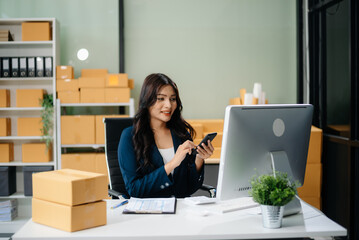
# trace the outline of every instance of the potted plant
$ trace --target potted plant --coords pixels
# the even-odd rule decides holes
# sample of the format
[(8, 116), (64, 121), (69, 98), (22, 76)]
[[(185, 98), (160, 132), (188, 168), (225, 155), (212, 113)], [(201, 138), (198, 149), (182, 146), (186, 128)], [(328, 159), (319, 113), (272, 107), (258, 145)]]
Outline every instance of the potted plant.
[(52, 94), (45, 94), (43, 99), (40, 101), (41, 105), (44, 108), (41, 110), (41, 114), (42, 122), (43, 126), (41, 130), (42, 134), (42, 140), (46, 142), (46, 147), (48, 150), (51, 146), (52, 141), (53, 137), (54, 117), (54, 113), (53, 96)]
[(286, 173), (275, 172), (273, 175), (262, 175), (258, 177), (256, 176), (252, 177), (251, 181), (252, 189), (250, 193), (254, 201), (260, 204), (262, 213), (263, 226), (267, 228), (280, 228), (282, 223), (283, 213), (284, 209), (284, 205), (288, 203), (294, 198), (296, 193), (296, 189), (298, 186), (298, 182), (291, 182)]

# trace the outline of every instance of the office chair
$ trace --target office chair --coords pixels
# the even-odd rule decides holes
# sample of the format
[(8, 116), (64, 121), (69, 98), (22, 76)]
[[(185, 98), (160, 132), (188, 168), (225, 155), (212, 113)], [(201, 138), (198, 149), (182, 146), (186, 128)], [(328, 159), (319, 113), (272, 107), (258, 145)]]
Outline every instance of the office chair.
[[(129, 195), (126, 190), (121, 171), (119, 166), (117, 150), (121, 135), (122, 131), (133, 124), (133, 118), (104, 118), (105, 132), (105, 149), (106, 159), (109, 177), (109, 188), (108, 192), (111, 197), (115, 199), (118, 198), (129, 198)], [(204, 190), (208, 193), (210, 197), (215, 197), (216, 189), (209, 185), (203, 184), (200, 189)]]

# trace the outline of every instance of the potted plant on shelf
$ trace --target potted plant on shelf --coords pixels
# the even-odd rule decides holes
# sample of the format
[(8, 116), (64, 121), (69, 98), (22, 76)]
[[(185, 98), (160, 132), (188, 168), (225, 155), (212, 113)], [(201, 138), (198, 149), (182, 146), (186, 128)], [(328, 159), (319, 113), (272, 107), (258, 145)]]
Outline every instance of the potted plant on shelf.
[(40, 101), (41, 105), (44, 108), (41, 110), (41, 114), (42, 122), (43, 126), (41, 130), (42, 134), (42, 140), (46, 142), (46, 147), (48, 150), (51, 146), (53, 134), (54, 120), (54, 114), (53, 95), (51, 94), (45, 94), (43, 99)]
[(262, 213), (263, 226), (267, 228), (280, 228), (282, 224), (282, 220), (283, 216), (284, 206), (288, 203), (294, 198), (296, 193), (296, 188), (300, 185), (296, 182), (291, 182), (286, 173), (275, 172), (273, 175), (262, 175), (258, 177), (254, 176), (251, 180), (252, 189), (249, 194), (252, 196), (254, 201), (260, 204)]

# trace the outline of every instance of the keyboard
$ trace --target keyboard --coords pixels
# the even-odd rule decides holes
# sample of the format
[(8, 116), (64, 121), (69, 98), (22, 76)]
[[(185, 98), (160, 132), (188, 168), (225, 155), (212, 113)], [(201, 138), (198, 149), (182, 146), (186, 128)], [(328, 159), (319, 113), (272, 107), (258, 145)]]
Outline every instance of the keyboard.
[(231, 212), (244, 209), (251, 208), (259, 206), (259, 204), (253, 201), (252, 197), (244, 197), (240, 198), (234, 199), (229, 200), (221, 201), (207, 209), (210, 211), (212, 211), (216, 213), (224, 213)]

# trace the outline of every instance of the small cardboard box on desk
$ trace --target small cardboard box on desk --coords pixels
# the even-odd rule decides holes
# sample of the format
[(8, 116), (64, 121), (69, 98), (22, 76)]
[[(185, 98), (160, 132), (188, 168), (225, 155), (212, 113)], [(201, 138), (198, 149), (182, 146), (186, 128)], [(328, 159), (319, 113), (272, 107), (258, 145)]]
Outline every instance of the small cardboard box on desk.
[(107, 197), (107, 177), (102, 174), (81, 171), (69, 169), (63, 169), (59, 170), (33, 174), (33, 188), (32, 211), (32, 221), (66, 231), (71, 232), (98, 226), (105, 225), (107, 220), (106, 209), (106, 202), (101, 200)]

